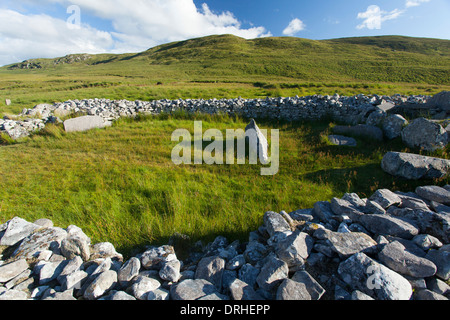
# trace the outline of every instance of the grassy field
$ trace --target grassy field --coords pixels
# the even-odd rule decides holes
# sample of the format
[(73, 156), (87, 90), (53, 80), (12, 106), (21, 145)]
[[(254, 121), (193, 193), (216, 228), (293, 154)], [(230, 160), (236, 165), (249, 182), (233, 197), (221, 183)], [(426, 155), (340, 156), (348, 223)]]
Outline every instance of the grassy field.
[[(66, 227), (71, 224), (79, 226), (96, 242), (111, 241), (120, 252), (127, 254), (137, 247), (154, 243), (165, 243), (174, 232), (186, 234), (196, 240), (211, 241), (216, 235), (224, 235), (234, 239), (247, 239), (248, 233), (261, 225), (263, 214), (268, 210), (289, 212), (302, 208), (311, 208), (315, 202), (343, 196), (345, 192), (356, 192), (362, 197), (368, 197), (380, 187), (412, 192), (418, 184), (446, 184), (449, 180), (409, 182), (393, 178), (381, 171), (380, 162), (386, 151), (410, 151), (398, 141), (380, 143), (359, 140), (359, 148), (332, 147), (326, 140), (331, 123), (294, 123), (258, 122), (261, 129), (280, 129), (280, 172), (274, 176), (260, 176), (260, 165), (173, 165), (170, 152), (176, 144), (170, 140), (174, 129), (185, 128), (193, 132), (193, 120), (203, 120), (203, 129), (216, 128), (220, 130), (245, 128), (249, 120), (217, 116), (162, 115), (134, 120), (122, 119), (110, 128), (66, 135), (61, 126), (49, 126), (41, 133), (17, 143), (0, 146), (0, 223), (17, 216), (32, 221), (39, 218), (51, 218), (57, 226)], [(58, 59), (37, 59), (41, 69), (23, 70), (7, 67), (0, 68), (0, 114), (16, 114), (39, 103), (49, 103), (73, 99), (100, 98), (138, 100), (193, 98), (262, 98), (269, 96), (287, 96), (321, 94), (431, 94), (450, 89), (450, 41), (445, 40), (392, 37), (355, 38), (318, 41), (294, 38), (270, 38), (246, 40), (232, 36), (212, 36), (159, 46), (139, 54), (109, 55), (96, 55), (82, 62), (60, 64)], [(432, 155), (450, 158), (448, 149)], [(6, 97), (12, 100), (12, 106), (4, 106)]]
[[(138, 247), (152, 243), (165, 243), (174, 232), (186, 234), (196, 240), (211, 240), (219, 234), (235, 239), (247, 240), (248, 232), (261, 226), (263, 214), (268, 210), (288, 212), (303, 208), (311, 208), (316, 201), (329, 200), (334, 196), (341, 197), (347, 192), (356, 192), (362, 197), (370, 196), (378, 188), (390, 188), (394, 190), (413, 191), (418, 183), (399, 180), (384, 173), (379, 166), (385, 152), (391, 150), (408, 151), (398, 140), (384, 144), (359, 140), (359, 148), (331, 146), (325, 139), (330, 127), (328, 123), (293, 124), (260, 122), (260, 127), (268, 129), (280, 129), (280, 171), (276, 176), (264, 177), (260, 175), (260, 165), (173, 165), (170, 152), (177, 143), (171, 141), (171, 134), (175, 129), (184, 128), (193, 132), (193, 120), (203, 120), (203, 131), (213, 127), (222, 130), (245, 128), (248, 120), (217, 116), (164, 115), (133, 120), (121, 120), (111, 128), (83, 133), (66, 134), (59, 126), (50, 126), (41, 133), (14, 145), (0, 147), (0, 174), (2, 181), (0, 192), (0, 217), (3, 222), (17, 215), (31, 221), (44, 217), (52, 219), (57, 226), (66, 227), (71, 224), (79, 226), (96, 242), (110, 241), (125, 254)], [(443, 184), (449, 182), (445, 179), (441, 181), (421, 181), (420, 184), (432, 183)], [(438, 155), (448, 159), (448, 149)]]
[[(190, 98), (263, 98), (269, 96), (303, 96), (315, 94), (331, 94), (352, 95), (361, 93), (370, 94), (423, 94), (432, 95), (444, 90), (450, 90), (450, 41), (446, 40), (399, 37), (366, 37), (317, 41), (297, 38), (267, 38), (248, 40), (228, 35), (207, 37), (162, 45), (138, 54), (114, 55), (110, 54), (94, 55), (85, 61), (70, 63), (60, 63), (61, 59), (36, 59), (42, 69), (22, 70), (6, 66), (0, 69), (0, 113), (18, 113), (24, 108), (30, 108), (39, 103), (50, 103), (72, 99), (99, 98), (141, 100)], [(3, 104), (7, 97), (14, 103), (8, 107)]]

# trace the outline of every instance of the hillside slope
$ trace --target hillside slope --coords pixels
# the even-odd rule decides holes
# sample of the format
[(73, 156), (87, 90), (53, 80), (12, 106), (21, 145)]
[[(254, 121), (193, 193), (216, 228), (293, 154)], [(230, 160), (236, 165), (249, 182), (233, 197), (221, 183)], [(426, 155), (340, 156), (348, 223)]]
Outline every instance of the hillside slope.
[(60, 100), (78, 98), (104, 97), (114, 99), (138, 99), (147, 100), (162, 98), (236, 97), (240, 95), (246, 97), (340, 92), (351, 94), (378, 90), (378, 94), (409, 93), (433, 93), (450, 87), (450, 40), (401, 37), (397, 36), (347, 38), (317, 41), (291, 37), (272, 37), (247, 40), (231, 35), (220, 35), (194, 39), (161, 45), (140, 53), (130, 54), (71, 55), (54, 59), (35, 59), (0, 68), (0, 95), (19, 97), (18, 106), (49, 99)]

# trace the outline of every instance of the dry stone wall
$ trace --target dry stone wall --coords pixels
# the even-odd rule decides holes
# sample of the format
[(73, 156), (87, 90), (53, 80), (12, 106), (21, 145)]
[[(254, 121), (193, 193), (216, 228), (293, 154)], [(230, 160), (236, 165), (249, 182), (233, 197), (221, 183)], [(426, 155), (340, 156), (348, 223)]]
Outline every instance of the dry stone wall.
[[(142, 114), (150, 114), (155, 115), (165, 112), (172, 112), (180, 110), (213, 114), (219, 113), (234, 114), (256, 119), (266, 118), (290, 121), (307, 120), (315, 120), (326, 118), (349, 125), (364, 124), (369, 120), (369, 124), (375, 124), (377, 119), (374, 114), (380, 113), (382, 117), (395, 106), (426, 106), (431, 97), (425, 96), (407, 96), (395, 95), (391, 97), (374, 95), (368, 96), (362, 94), (350, 97), (336, 95), (330, 96), (317, 95), (304, 97), (273, 98), (261, 99), (215, 99), (205, 100), (201, 99), (142, 101), (135, 101), (99, 99), (72, 100), (60, 103), (50, 104), (40, 104), (31, 109), (24, 109), (21, 114), (14, 117), (6, 117), (0, 121), (0, 132), (4, 132), (14, 139), (18, 139), (29, 135), (44, 128), (47, 123), (54, 123), (73, 113), (80, 113), (90, 116), (98, 116), (103, 118), (105, 126), (121, 117), (132, 117)], [(430, 108), (428, 114), (434, 114), (439, 113), (441, 109)]]

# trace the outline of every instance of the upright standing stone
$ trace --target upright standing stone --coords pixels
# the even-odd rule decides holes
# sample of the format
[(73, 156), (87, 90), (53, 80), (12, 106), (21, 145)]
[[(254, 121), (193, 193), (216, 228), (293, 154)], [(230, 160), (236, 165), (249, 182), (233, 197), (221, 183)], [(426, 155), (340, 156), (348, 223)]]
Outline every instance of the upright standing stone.
[(266, 164), (269, 162), (268, 151), (268, 144), (267, 139), (257, 125), (254, 119), (252, 119), (248, 126), (245, 129), (245, 133), (246, 139), (249, 144), (249, 148), (250, 152), (256, 152), (257, 156), (262, 164)]

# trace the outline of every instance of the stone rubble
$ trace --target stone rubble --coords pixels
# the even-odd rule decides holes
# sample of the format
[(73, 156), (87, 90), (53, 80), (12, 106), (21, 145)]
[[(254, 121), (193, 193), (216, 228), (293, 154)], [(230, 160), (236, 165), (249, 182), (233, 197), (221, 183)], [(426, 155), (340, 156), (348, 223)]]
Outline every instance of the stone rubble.
[(450, 296), (450, 206), (450, 187), (422, 186), (411, 192), (406, 193), (380, 189), (367, 199), (362, 199), (355, 193), (316, 203), (314, 208), (278, 213), (270, 211), (264, 214), (263, 225), (249, 234), (248, 242), (232, 241), (220, 235), (205, 247), (200, 243), (186, 245), (183, 241), (190, 243), (189, 237), (178, 235), (174, 245), (153, 246), (127, 260), (108, 242), (92, 244), (90, 238), (78, 227), (73, 225), (64, 229), (57, 227), (48, 219), (41, 219), (31, 223), (17, 217), (0, 225), (0, 300), (321, 300), (447, 300)]

